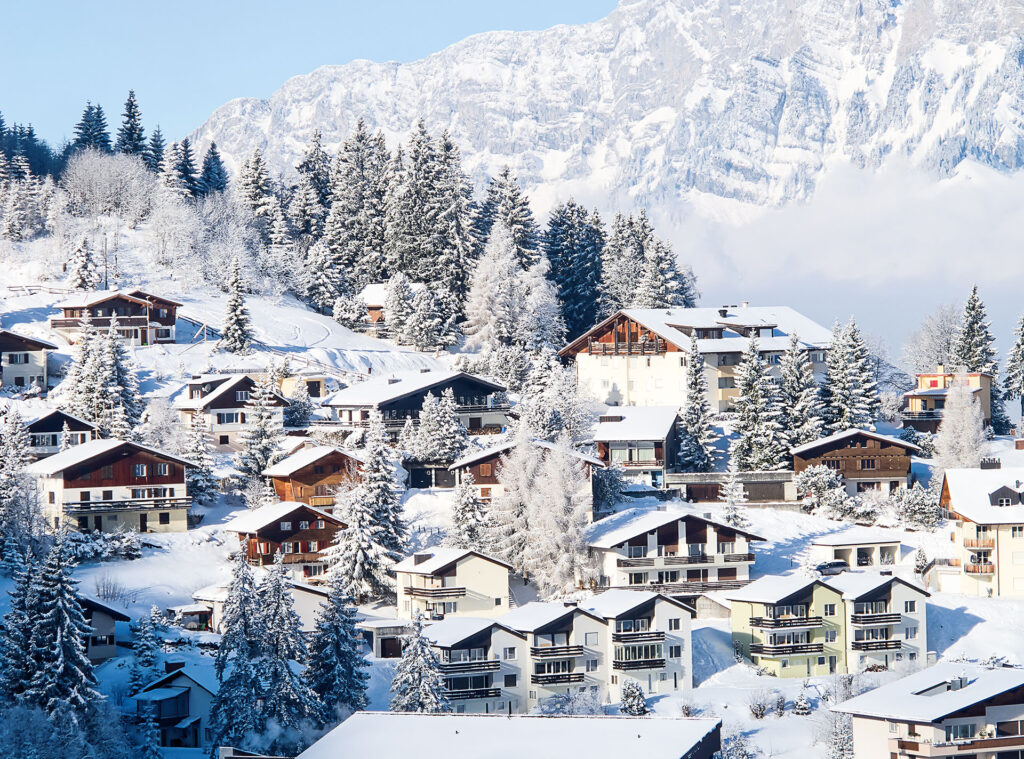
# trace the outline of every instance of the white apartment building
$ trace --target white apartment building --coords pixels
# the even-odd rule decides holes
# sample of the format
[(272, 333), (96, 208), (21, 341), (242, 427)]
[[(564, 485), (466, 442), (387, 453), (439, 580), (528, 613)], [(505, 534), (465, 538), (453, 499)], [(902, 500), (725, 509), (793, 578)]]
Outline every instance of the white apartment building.
[(473, 550), (449, 548), (434, 548), (410, 555), (393, 567), (396, 577), (398, 618), (413, 619), (420, 612), (428, 619), (439, 620), (454, 616), (471, 617), (500, 616), (509, 611), (509, 579), (512, 569), (508, 564)]
[(852, 717), (854, 759), (949, 757), (981, 759), (1019, 759), (1024, 753), (1024, 669), (1013, 667), (990, 667), (966, 662), (943, 662), (872, 690), (832, 707), (834, 711), (848, 714)]
[[(199, 418), (204, 429), (210, 433), (212, 443), (217, 450), (236, 450), (241, 444), (240, 434), (246, 429), (246, 417), (250, 397), (257, 381), (249, 374), (222, 375), (205, 375), (192, 379), (174, 404), (184, 425), (191, 425), (194, 418)], [(291, 403), (277, 391), (272, 396), (273, 414), (278, 425), (283, 426), (284, 409)]]
[(696, 336), (698, 348), (704, 357), (711, 405), (716, 410), (727, 411), (736, 395), (736, 371), (751, 337), (758, 337), (760, 353), (775, 375), (780, 356), (788, 350), (791, 336), (796, 335), (812, 361), (816, 376), (823, 374), (826, 353), (831, 343), (831, 331), (786, 306), (753, 307), (745, 305), (715, 308), (629, 309), (617, 312), (580, 336), (560, 351), (560, 356), (574, 358), (580, 394), (613, 406), (682, 406), (686, 397), (686, 375), (692, 336)]
[(47, 389), (47, 356), (50, 351), (55, 350), (57, 346), (47, 341), (18, 334), (8, 330), (0, 329), (0, 385), (20, 389), (28, 389), (34, 384), (44, 393)]

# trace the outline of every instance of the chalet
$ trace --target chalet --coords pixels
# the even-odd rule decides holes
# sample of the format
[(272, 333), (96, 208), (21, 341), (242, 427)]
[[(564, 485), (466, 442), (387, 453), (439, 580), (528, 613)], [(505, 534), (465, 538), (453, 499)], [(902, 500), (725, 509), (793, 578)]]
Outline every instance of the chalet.
[(852, 715), (853, 759), (945, 757), (973, 757), (977, 759), (1017, 759), (1024, 754), (1024, 669), (1005, 666), (992, 667), (961, 661), (950, 661), (937, 664), (881, 686), (832, 707), (833, 711)]
[(1019, 598), (1024, 597), (1024, 468), (998, 468), (994, 469), (949, 469), (945, 470), (939, 505), (955, 521), (951, 536), (959, 554), (953, 561), (958, 571), (940, 575), (940, 590), (968, 595)]
[(666, 473), (675, 467), (678, 450), (677, 430), (678, 408), (674, 406), (621, 406), (612, 408), (599, 417), (593, 437), (597, 447), (597, 455), (606, 466), (616, 464), (624, 468), (627, 479), (658, 487), (664, 486)]
[[(236, 450), (240, 444), (240, 436), (246, 426), (247, 405), (256, 384), (256, 378), (247, 374), (202, 375), (189, 381), (185, 389), (174, 403), (183, 424), (190, 425), (196, 417), (211, 435), (214, 446), (219, 450)], [(282, 394), (274, 392), (271, 401), (277, 423), (283, 426), (284, 409), (290, 403)]]
[(26, 389), (34, 385), (44, 392), (47, 390), (48, 377), (47, 364), (48, 353), (58, 347), (50, 342), (18, 334), (12, 331), (0, 329), (0, 386)]
[(654, 590), (677, 598), (692, 599), (709, 591), (738, 588), (750, 581), (750, 570), (755, 560), (751, 544), (764, 538), (713, 520), (707, 515), (685, 510), (649, 510), (634, 508), (627, 509), (594, 523), (588, 536), (589, 550), (600, 572), (599, 583), (600, 587), (621, 587), (639, 590)]
[(455, 713), (415, 713), (362, 711), (356, 713), (321, 738), (299, 755), (299, 759), (336, 759), (340, 757), (401, 757), (424, 756), (424, 746), (438, 749), (427, 752), (431, 756), (443, 756), (447, 759), (501, 759), (528, 755), (550, 757), (569, 751), (584, 757), (624, 757), (641, 751), (645, 759), (711, 759), (718, 756), (721, 749), (721, 720), (705, 718), (658, 718), (638, 719), (623, 717), (517, 715), (513, 716)]
[(264, 476), (270, 478), (278, 498), (284, 501), (304, 503), (330, 512), (333, 508), (336, 493), (338, 489), (352, 485), (360, 479), (358, 468), (363, 461), (357, 454), (329, 446), (311, 445), (301, 448), (264, 471)]
[(140, 720), (147, 715), (154, 715), (160, 734), (161, 747), (206, 748), (211, 746), (213, 738), (210, 722), (210, 714), (213, 701), (219, 689), (213, 665), (184, 664), (151, 682), (129, 698), (136, 702), (136, 715)]
[[(192, 595), (194, 603), (172, 609), (185, 609), (182, 616), (187, 619), (191, 616), (195, 621), (199, 629), (206, 629), (219, 634), (223, 633), (224, 609), (230, 591), (226, 585), (211, 585), (196, 590)], [(293, 604), (293, 608), (299, 618), (300, 630), (305, 633), (311, 633), (315, 628), (317, 620), (329, 594), (325, 587), (289, 579), (288, 588)]]
[[(366, 322), (377, 330), (385, 326), (386, 322), (384, 311), (388, 287), (388, 283), (371, 283), (366, 285), (359, 294), (359, 298), (366, 307)], [(422, 283), (410, 283), (410, 287), (414, 294), (426, 286)]]
[[(503, 491), (498, 475), (502, 463), (502, 459), (515, 445), (514, 440), (501, 445), (469, 454), (454, 462), (448, 469), (454, 474), (454, 485), (460, 484), (471, 474), (480, 498), (485, 501), (489, 501)], [(592, 481), (592, 473), (595, 468), (601, 469), (605, 466), (601, 460), (570, 448), (566, 452), (583, 461), (588, 479)], [(530, 443), (545, 451), (558, 449), (555, 444), (541, 440), (535, 440)]]
[(939, 365), (935, 372), (916, 375), (916, 387), (904, 394), (906, 409), (901, 413), (904, 426), (920, 431), (933, 433), (937, 431), (941, 421), (949, 389), (957, 381), (964, 382), (980, 403), (983, 421), (986, 426), (991, 425), (991, 410), (993, 375), (986, 373), (955, 373), (946, 371), (944, 366)]
[(195, 464), (178, 456), (133, 442), (117, 439), (96, 439), (32, 463), (26, 471), (38, 478), (43, 516), (53, 528), (66, 524), (80, 531), (112, 531), (125, 528), (145, 532), (182, 532), (187, 530), (187, 514), (191, 501), (187, 492), (186, 469)]
[(228, 522), (222, 529), (235, 534), (244, 545), (248, 561), (255, 566), (271, 565), (279, 550), (283, 555), (283, 562), (291, 571), (294, 580), (317, 578), (323, 574), (325, 567), (320, 551), (331, 545), (338, 531), (345, 528), (344, 523), (327, 512), (304, 503), (286, 501), (248, 511)]
[(97, 328), (106, 329), (115, 317), (119, 335), (131, 345), (144, 345), (175, 342), (176, 309), (183, 304), (138, 290), (106, 290), (73, 294), (56, 306), (62, 312), (61, 317), (50, 318), (50, 328), (70, 342), (76, 342), (84, 330), (87, 322)]
[(67, 429), (67, 442), (69, 447), (78, 445), (97, 438), (100, 431), (95, 424), (78, 418), (60, 410), (53, 410), (26, 423), (26, 427), (29, 434), (31, 455), (37, 459), (53, 455), (60, 451), (65, 428)]
[(691, 341), (694, 335), (705, 362), (709, 399), (714, 410), (727, 411), (737, 394), (736, 383), (738, 366), (751, 337), (757, 337), (760, 354), (768, 364), (773, 375), (777, 375), (779, 358), (789, 347), (791, 337), (796, 335), (819, 376), (823, 373), (826, 353), (831, 341), (830, 331), (788, 307), (752, 307), (745, 305), (717, 308), (629, 309), (617, 312), (583, 334), (561, 350), (559, 355), (575, 362), (578, 388), (582, 394), (612, 406), (682, 406), (686, 398), (686, 376)]
[(393, 566), (396, 577), (398, 617), (411, 619), (421, 612), (429, 619), (438, 620), (453, 616), (492, 616), (502, 614), (509, 610), (509, 580), (512, 569), (508, 564), (474, 550), (447, 548), (435, 548), (413, 554)]
[(85, 619), (91, 628), (90, 633), (85, 641), (87, 657), (94, 663), (107, 660), (117, 655), (116, 646), (116, 622), (129, 622), (130, 618), (126, 613), (90, 595), (78, 593), (79, 599)]
[(798, 474), (810, 466), (823, 465), (834, 471), (844, 480), (847, 490), (851, 495), (868, 490), (883, 490), (891, 493), (899, 488), (908, 486), (911, 472), (911, 457), (921, 450), (918, 446), (894, 437), (879, 434), (861, 429), (848, 429), (805, 444), (792, 449), (794, 472)]
[(856, 526), (817, 537), (811, 543), (811, 553), (813, 560), (817, 562), (846, 561), (850, 567), (867, 567), (890, 566), (900, 563), (902, 556), (902, 545), (899, 536), (889, 531), (865, 527)]
[(509, 406), (504, 397), (505, 388), (497, 383), (460, 371), (423, 370), (399, 372), (366, 380), (343, 389), (328, 397), (322, 405), (331, 410), (332, 418), (344, 426), (363, 427), (368, 426), (371, 410), (377, 409), (383, 417), (385, 425), (397, 434), (408, 418), (416, 424), (427, 392), (439, 397), (445, 390), (452, 389), (455, 398), (460, 422), (473, 434), (501, 431), (506, 425)]
[(282, 395), (287, 398), (291, 398), (300, 384), (304, 384), (309, 397), (313, 400), (326, 397), (329, 379), (327, 375), (311, 369), (302, 369), (285, 375), (279, 380), (279, 389)]

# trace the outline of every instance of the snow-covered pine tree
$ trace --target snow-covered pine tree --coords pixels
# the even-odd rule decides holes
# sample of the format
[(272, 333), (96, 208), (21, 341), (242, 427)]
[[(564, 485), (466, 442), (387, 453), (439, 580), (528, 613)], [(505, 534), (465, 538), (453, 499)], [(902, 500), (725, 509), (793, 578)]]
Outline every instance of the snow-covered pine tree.
[(250, 319), (248, 311), (245, 304), (244, 289), (240, 271), (240, 263), (236, 255), (232, 261), (228, 284), (228, 295), (224, 325), (219, 343), (220, 347), (232, 353), (244, 354), (249, 351), (252, 339)]
[(178, 168), (182, 160), (182, 148), (180, 142), (172, 142), (168, 146), (163, 155), (159, 170), (159, 176), (160, 182), (175, 198), (183, 200), (188, 197), (188, 192), (182, 181)]
[(435, 252), (432, 247), (439, 219), (440, 207), (439, 188), (441, 176), (437, 150), (421, 119), (414, 128), (404, 152), (401, 168), (393, 177), (385, 203), (385, 256), (389, 272), (404, 271), (416, 280), (426, 282), (434, 281)]
[(736, 385), (739, 393), (735, 400), (736, 418), (735, 429), (737, 436), (731, 447), (730, 458), (735, 459), (737, 468), (742, 471), (776, 470), (784, 467), (786, 455), (778, 422), (778, 411), (775, 399), (775, 387), (770, 378), (765, 364), (759, 353), (757, 339), (752, 336), (738, 368)]
[[(632, 303), (630, 305), (640, 308), (683, 308), (695, 306), (698, 296), (695, 277), (689, 267), (679, 268), (675, 254), (667, 243), (656, 238), (652, 235), (647, 236), (643, 245), (643, 259), (640, 266), (641, 279), (636, 284)], [(650, 227), (642, 210), (640, 222), (646, 228)]]
[(942, 417), (935, 440), (935, 456), (937, 471), (933, 476), (946, 469), (955, 468), (977, 468), (980, 464), (985, 437), (980, 402), (962, 377), (955, 377), (947, 393)]
[(305, 665), (308, 655), (305, 638), (301, 630), (301, 621), (296, 611), (281, 553), (277, 552), (271, 567), (257, 590), (257, 607), (256, 624), (261, 633), (260, 654), (255, 664), (256, 675), (265, 686), (260, 707), (261, 719), (279, 730), (271, 742), (270, 749), (277, 753), (295, 754), (300, 738), (297, 731), (305, 725), (321, 722), (323, 717), (323, 707), (317, 695), (293, 667), (293, 663)]
[(739, 473), (734, 456), (728, 464), (726, 481), (721, 490), (720, 499), (724, 503), (723, 518), (726, 524), (738, 529), (744, 529), (749, 525), (744, 506), (747, 500), (743, 484), (739, 478)]
[(389, 279), (386, 287), (383, 308), (384, 322), (388, 328), (391, 339), (399, 343), (406, 342), (408, 335), (407, 324), (412, 316), (414, 308), (414, 294), (408, 278), (403, 272), (398, 271)]
[(245, 656), (235, 656), (226, 677), (219, 678), (219, 686), (210, 706), (210, 726), (213, 745), (247, 748), (258, 732), (265, 728), (260, 719), (258, 705), (263, 689), (251, 659)]
[(103, 278), (91, 247), (86, 237), (83, 235), (76, 238), (71, 249), (67, 265), (68, 273), (67, 283), (68, 287), (78, 290), (92, 290), (98, 287)]
[(111, 153), (111, 143), (104, 112), (100, 105), (93, 105), (88, 101), (81, 118), (74, 128), (75, 138), (71, 146), (73, 150), (91, 149), (104, 153)]
[(976, 284), (965, 304), (957, 337), (952, 348), (951, 357), (954, 371), (973, 372), (987, 372), (992, 373), (995, 366), (996, 353), (994, 347), (994, 339), (990, 331), (984, 304), (979, 297)]
[(630, 716), (645, 716), (650, 710), (647, 705), (645, 696), (642, 687), (638, 681), (632, 678), (626, 678), (622, 684), (621, 689), (621, 700), (619, 709), (621, 713)]
[(790, 339), (789, 349), (782, 355), (780, 362), (780, 375), (778, 395), (780, 413), (779, 420), (784, 443), (787, 450), (817, 439), (821, 436), (823, 424), (820, 414), (818, 390), (813, 373), (813, 364), (809, 359), (806, 351), (802, 349), (797, 335), (793, 334)]
[(714, 442), (717, 438), (712, 422), (712, 407), (709, 398), (705, 362), (694, 333), (691, 337), (690, 349), (686, 372), (686, 393), (679, 426), (679, 461), (684, 470), (694, 472), (705, 472), (713, 469), (714, 459)]
[(924, 489), (919, 482), (915, 482), (910, 488), (902, 488), (897, 491), (896, 503), (897, 507), (897, 515), (901, 522), (912, 527), (933, 530), (938, 526), (941, 517), (939, 505), (931, 496), (928, 490)]
[(589, 419), (576, 391), (575, 378), (572, 371), (563, 366), (553, 349), (544, 349), (534, 357), (525, 381), (522, 386), (518, 420), (515, 426), (525, 428), (532, 437), (550, 440), (563, 433), (575, 440), (581, 438), (589, 425)]
[(363, 484), (349, 490), (338, 491), (333, 512), (347, 525), (345, 529), (338, 531), (331, 546), (321, 552), (328, 566), (328, 580), (358, 604), (370, 599), (391, 597), (395, 591), (387, 571), (394, 562), (390, 551), (384, 545), (384, 530), (374, 517), (374, 509), (368, 499)]
[(491, 232), (481, 258), (477, 263), (472, 275), (466, 305), (466, 320), (464, 331), (467, 337), (466, 347), (488, 354), (500, 346), (511, 345), (518, 337), (517, 328), (521, 321), (521, 313), (523, 308), (522, 291), (519, 285), (521, 272), (513, 239), (507, 227), (500, 220), (491, 226)]
[(159, 646), (151, 618), (147, 615), (142, 615), (132, 625), (133, 636), (132, 647), (133, 659), (130, 676), (129, 687), (131, 693), (136, 693), (156, 677), (155, 668), (158, 660)]
[(325, 241), (321, 239), (314, 243), (307, 252), (301, 275), (300, 290), (315, 308), (323, 313), (331, 313), (337, 301), (341, 298), (350, 298), (353, 292), (351, 284), (345, 271), (337, 266)]
[(389, 553), (391, 559), (396, 561), (405, 553), (408, 537), (403, 512), (383, 419), (378, 411), (372, 409), (365, 437), (361, 473), (360, 496), (370, 510), (372, 520), (381, 530), (380, 543)]
[(516, 328), (516, 339), (529, 353), (536, 353), (543, 350), (558, 351), (565, 343), (565, 327), (557, 297), (557, 290), (549, 278), (550, 265), (544, 253), (537, 253), (536, 262), (526, 271), (520, 274), (519, 282), (521, 307)]
[(825, 753), (826, 759), (853, 759), (854, 755), (853, 748), (853, 739), (852, 724), (850, 715), (837, 712), (829, 712), (829, 729)]
[(402, 656), (396, 668), (391, 687), (392, 697), (389, 709), (395, 712), (440, 713), (453, 711), (445, 690), (439, 661), (423, 631), (423, 614), (418, 612), (413, 621), (411, 633), (405, 637)]
[[(316, 193), (318, 203), (325, 209), (330, 205), (331, 185), (331, 157), (322, 145), (322, 135), (320, 129), (315, 129), (301, 161), (296, 166), (296, 170), (309, 184)], [(343, 146), (342, 151), (346, 151)]]
[(452, 525), (445, 539), (445, 544), (451, 547), (463, 549), (478, 549), (484, 545), (484, 532), (488, 517), (486, 509), (479, 496), (472, 473), (468, 471), (456, 487), (453, 494)]
[(197, 195), (205, 196), (226, 191), (228, 184), (228, 176), (218, 149), (215, 142), (211, 141), (204, 156), (199, 176), (197, 180)]
[(404, 424), (396, 442), (396, 450), (402, 453), (408, 458), (413, 458), (417, 455), (418, 437), (418, 430), (412, 418), (408, 416)]
[(792, 711), (794, 715), (801, 716), (808, 716), (811, 712), (811, 705), (805, 690), (801, 690), (794, 702)]
[(416, 444), (414, 451), (415, 457), (420, 461), (443, 462), (452, 462), (462, 454), (468, 443), (467, 432), (458, 418), (453, 390), (449, 388), (444, 390), (439, 398), (428, 392), (422, 405)]
[(27, 468), (32, 458), (29, 434), (17, 407), (11, 405), (0, 419), (0, 534), (16, 538), (20, 541), (26, 541), (33, 532), (33, 517), (36, 511)]
[(133, 430), (139, 425), (144, 409), (140, 396), (138, 378), (134, 363), (129, 356), (118, 331), (117, 317), (113, 316), (108, 327), (95, 344), (98, 349), (97, 364), (100, 368), (100, 377), (104, 383), (103, 396), (106, 400), (107, 412), (97, 421), (102, 429), (114, 437), (130, 439), (134, 436)]
[(147, 167), (152, 173), (158, 173), (163, 163), (163, 161), (166, 144), (159, 126), (151, 133), (150, 139), (146, 147), (143, 157)]
[(496, 176), (491, 178), (479, 218), (480, 239), (489, 239), (496, 222), (500, 220), (509, 231), (518, 264), (521, 269), (526, 270), (537, 261), (540, 236), (539, 229), (534, 219), (527, 196), (523, 193), (518, 180), (512, 173), (510, 167), (506, 166)]
[(224, 676), (229, 666), (242, 661), (251, 662), (261, 654), (261, 631), (258, 625), (259, 605), (256, 580), (252, 568), (248, 563), (244, 549), (240, 547), (232, 556), (232, 575), (229, 583), (222, 619), (222, 632), (215, 658), (215, 670), (220, 682), (224, 682)]
[(569, 337), (579, 336), (596, 323), (601, 273), (601, 250), (605, 241), (599, 218), (596, 214), (588, 218), (587, 210), (571, 199), (552, 209), (541, 247), (552, 265), (548, 276), (556, 285), (562, 315)]
[(156, 716), (157, 706), (146, 708), (140, 718), (139, 731), (139, 740), (136, 756), (140, 759), (163, 759), (163, 753), (161, 749), (161, 735)]
[(189, 138), (185, 136), (179, 144), (177, 162), (174, 168), (177, 174), (179, 184), (190, 197), (195, 197), (197, 189), (197, 178), (198, 174), (195, 163), (195, 159)]
[(37, 583), (39, 568), (31, 551), (18, 546), (14, 552), (22, 557), (22, 568), (13, 574), (13, 588), (9, 591), (10, 601), (0, 629), (0, 704), (9, 704), (20, 701), (35, 674), (37, 666), (32, 646), (36, 617), (39, 612), (37, 601)]
[(129, 90), (128, 96), (124, 105), (122, 123), (118, 131), (114, 149), (118, 152), (129, 155), (142, 155), (146, 147), (145, 136), (141, 121), (141, 113), (133, 90)]
[(240, 437), (242, 448), (239, 452), (236, 463), (241, 474), (251, 481), (262, 481), (263, 471), (281, 458), (279, 447), (283, 437), (282, 423), (275, 410), (276, 391), (268, 376), (263, 374), (255, 382), (245, 407), (246, 423)]
[(217, 491), (217, 481), (213, 475), (213, 461), (209, 436), (201, 415), (196, 414), (192, 418), (182, 455), (196, 466), (186, 467), (186, 489), (192, 500), (193, 505), (205, 505), (211, 503)]
[(290, 405), (284, 411), (285, 426), (307, 428), (315, 407), (310, 398), (307, 383), (300, 378), (296, 382), (289, 398)]
[(312, 242), (320, 238), (322, 234), (326, 211), (320, 203), (316, 190), (308, 177), (302, 177), (293, 194), (291, 201), (288, 206), (288, 216), (300, 240), (309, 241), (302, 246), (302, 250), (306, 250)]
[(509, 564), (519, 573), (526, 571), (526, 558), (527, 544), (530, 536), (528, 506), (534, 491), (534, 482), (541, 463), (540, 449), (532, 441), (527, 429), (521, 425), (516, 428), (513, 446), (508, 453), (502, 456), (496, 477), (503, 487), (501, 493), (494, 497), (488, 510), (489, 518), (483, 531), (485, 544), (491, 554)]
[(642, 278), (641, 264), (643, 253), (641, 242), (637, 238), (634, 218), (624, 216), (620, 213), (614, 217), (609, 235), (602, 250), (601, 267), (601, 277), (598, 318), (608, 317), (619, 310), (625, 308), (632, 302), (636, 285)]
[(362, 638), (356, 627), (356, 609), (351, 598), (333, 577), (328, 584), (328, 597), (319, 614), (310, 638), (308, 664), (303, 675), (310, 688), (317, 694), (324, 707), (325, 716), (329, 721), (342, 719), (350, 713), (366, 707), (369, 676), (365, 671), (369, 665), (364, 655)]
[(236, 191), (243, 206), (249, 210), (256, 222), (263, 235), (269, 230), (271, 206), (270, 201), (272, 195), (269, 170), (261, 151), (257, 147), (248, 159), (244, 161), (239, 171), (236, 183)]
[(927, 555), (923, 548), (924, 547), (919, 547), (915, 553), (915, 574), (923, 575), (927, 569), (929, 564), (929, 560)]
[(294, 263), (296, 256), (296, 249), (289, 225), (280, 202), (275, 196), (269, 199), (267, 244), (261, 247), (258, 266), (267, 290), (273, 293), (280, 294), (292, 287), (293, 281), (296, 277)]
[(1008, 400), (1019, 399), (1021, 406), (1022, 415), (1024, 415), (1024, 315), (1022, 315), (1013, 333), (1012, 346), (1006, 360), (1003, 382), (1003, 397)]
[(877, 416), (880, 403), (878, 397), (870, 355), (853, 318), (847, 324), (834, 326), (832, 342), (827, 356), (825, 378), (819, 390), (819, 396), (825, 427), (828, 432), (840, 432), (852, 428), (869, 428)]
[(404, 326), (402, 339), (398, 342), (409, 344), (422, 351), (435, 350), (441, 344), (444, 325), (436, 300), (429, 289), (423, 288), (417, 291), (413, 297), (412, 312)]

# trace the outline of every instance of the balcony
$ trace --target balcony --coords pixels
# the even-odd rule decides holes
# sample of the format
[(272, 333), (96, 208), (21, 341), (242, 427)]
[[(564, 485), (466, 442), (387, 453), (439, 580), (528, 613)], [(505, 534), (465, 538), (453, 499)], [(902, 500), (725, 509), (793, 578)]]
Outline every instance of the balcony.
[(901, 415), (903, 419), (916, 420), (938, 420), (942, 418), (942, 409), (937, 410), (913, 411), (902, 411)]
[(413, 598), (436, 599), (465, 597), (467, 591), (465, 587), (439, 587), (435, 588), (417, 587), (405, 587), (405, 594)]
[(645, 590), (672, 596), (694, 596), (717, 590), (730, 590), (740, 588), (748, 584), (751, 580), (744, 579), (740, 580), (706, 581), (679, 582), (675, 583), (653, 583), (610, 586), (612, 587), (633, 590)]
[(754, 644), (750, 646), (750, 652), (755, 655), (771, 657), (785, 656), (797, 654), (812, 653), (819, 653), (823, 652), (823, 643), (801, 643), (799, 644), (781, 644), (777, 645), (763, 644)]
[(660, 631), (644, 631), (640, 632), (617, 632), (612, 634), (612, 641), (618, 643), (632, 643), (663, 642), (665, 639), (665, 633)]
[(451, 675), (463, 673), (471, 673), (496, 671), (500, 669), (500, 661), (493, 659), (491, 660), (484, 660), (453, 662), (441, 662), (440, 665), (441, 672), (446, 675)]
[(457, 701), (474, 699), (491, 698), (499, 698), (502, 691), (498, 688), (482, 688), (480, 689), (450, 690), (446, 690), (445, 694), (449, 700)]
[(652, 460), (621, 461), (613, 462), (627, 469), (635, 469), (639, 468), (644, 469), (657, 469), (665, 467), (665, 461), (662, 459), (650, 459)]
[(762, 629), (775, 629), (814, 628), (822, 626), (824, 623), (822, 617), (811, 617), (785, 617), (781, 618), (751, 617), (749, 621), (751, 627)]
[(851, 623), (856, 626), (875, 626), (899, 624), (902, 618), (899, 613), (870, 613), (858, 614), (856, 613), (851, 616)]
[(190, 497), (167, 497), (165, 498), (147, 498), (120, 500), (66, 501), (61, 504), (64, 513), (70, 515), (81, 515), (90, 513), (123, 510), (149, 510), (183, 508), (188, 508), (192, 502)]
[[(50, 325), (52, 329), (77, 329), (84, 328), (86, 317), (76, 318), (50, 318)], [(150, 326), (150, 319), (145, 316), (117, 316), (118, 328), (142, 328)], [(109, 327), (112, 317), (92, 317), (88, 320), (94, 328), (101, 329)]]
[(625, 342), (603, 343), (597, 342), (592, 340), (588, 341), (588, 347), (587, 352), (591, 355), (651, 355), (662, 354), (666, 352), (667, 345), (665, 340), (658, 338), (654, 340), (624, 343)]
[(643, 557), (620, 559), (617, 560), (617, 567), (625, 568), (638, 567), (671, 566), (702, 564), (708, 564), (713, 563), (714, 559), (703, 553), (696, 555)]
[(851, 645), (852, 650), (859, 651), (898, 650), (901, 648), (901, 640), (864, 640), (862, 641), (854, 641)]
[(531, 675), (531, 683), (535, 685), (554, 685), (584, 682), (584, 673), (580, 672), (568, 673), (536, 674)]
[(888, 743), (890, 752), (895, 756), (902, 757), (947, 757), (962, 756), (967, 752), (985, 752), (1001, 750), (1010, 751), (1024, 749), (1024, 736), (1011, 736), (994, 738), (978, 738), (952, 742), (940, 742), (934, 743), (923, 741), (900, 738), (891, 738)]
[(995, 540), (991, 538), (966, 538), (963, 542), (966, 549), (990, 549), (995, 547)]
[(994, 573), (994, 564), (990, 563), (986, 563), (974, 564), (968, 563), (963, 565), (964, 571), (969, 574), (976, 574), (989, 575)]
[(621, 671), (632, 671), (646, 669), (661, 669), (665, 667), (666, 661), (663, 657), (659, 659), (623, 660), (614, 660), (612, 665), (614, 670)]
[(744, 562), (755, 562), (755, 557), (753, 553), (728, 553), (723, 556), (725, 563)]
[(566, 645), (562, 646), (537, 646), (531, 647), (530, 652), (532, 657), (545, 659), (556, 658), (567, 658), (571, 657), (582, 656), (584, 652), (583, 645)]

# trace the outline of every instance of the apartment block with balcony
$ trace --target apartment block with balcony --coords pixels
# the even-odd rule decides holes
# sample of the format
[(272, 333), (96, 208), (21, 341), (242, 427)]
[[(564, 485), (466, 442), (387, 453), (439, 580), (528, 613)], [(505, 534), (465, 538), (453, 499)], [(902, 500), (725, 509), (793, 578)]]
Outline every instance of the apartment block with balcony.
[(955, 523), (951, 535), (959, 555), (952, 561), (960, 570), (939, 574), (940, 590), (979, 596), (1024, 598), (1024, 468), (998, 468), (986, 469), (946, 469), (940, 497), (940, 506)]
[(904, 393), (906, 408), (902, 413), (904, 426), (923, 432), (936, 433), (941, 422), (949, 388), (957, 381), (965, 383), (979, 401), (982, 413), (983, 422), (987, 427), (991, 422), (991, 392), (993, 377), (987, 373), (955, 373), (946, 371), (944, 366), (939, 365), (934, 373), (916, 374), (916, 388)]
[(451, 617), (493, 617), (506, 613), (510, 607), (509, 581), (511, 568), (508, 564), (474, 550), (449, 548), (433, 548), (416, 553), (402, 560), (393, 567), (397, 588), (397, 613), (400, 618), (411, 619), (421, 612), (427, 619), (439, 620)]
[[(199, 419), (203, 428), (208, 432), (214, 448), (221, 451), (239, 450), (241, 443), (241, 435), (246, 428), (247, 407), (256, 383), (255, 376), (247, 374), (219, 374), (195, 376), (173, 402), (183, 424), (190, 426), (195, 418)], [(281, 393), (274, 392), (271, 397), (272, 412), (277, 423), (283, 427), (284, 408), (291, 404)]]
[(678, 444), (677, 426), (679, 419), (677, 406), (623, 406), (611, 408), (599, 417), (593, 436), (597, 449), (598, 456), (606, 466), (616, 464), (623, 468), (626, 479), (659, 488), (664, 486), (666, 474), (677, 466)]
[(853, 759), (949, 757), (981, 759), (1019, 759), (1024, 753), (1024, 669), (1016, 667), (991, 667), (965, 662), (943, 662), (891, 682), (832, 707), (834, 711), (851, 715), (853, 730)]
[(698, 512), (678, 509), (654, 511), (628, 508), (593, 524), (588, 538), (590, 551), (599, 569), (599, 586), (618, 587), (636, 590), (651, 590), (675, 597), (692, 598), (709, 591), (739, 588), (750, 581), (750, 569), (756, 560), (751, 544), (765, 539), (750, 532), (719, 523)]

